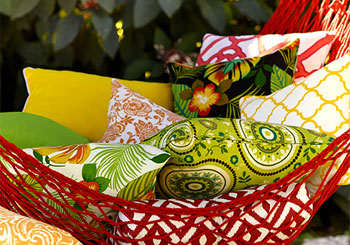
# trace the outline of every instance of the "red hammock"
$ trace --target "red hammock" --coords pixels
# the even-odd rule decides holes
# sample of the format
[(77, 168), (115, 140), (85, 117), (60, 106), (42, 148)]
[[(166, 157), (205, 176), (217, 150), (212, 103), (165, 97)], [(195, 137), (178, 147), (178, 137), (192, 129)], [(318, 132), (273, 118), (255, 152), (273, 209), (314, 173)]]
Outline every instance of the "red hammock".
[[(229, 222), (243, 218), (229, 216), (225, 210), (235, 211), (245, 206), (251, 205), (250, 211), (265, 200), (277, 199), (281, 202), (287, 200), (289, 196), (281, 198), (278, 194), (286, 189), (293, 183), (300, 181), (297, 186), (301, 186), (315, 172), (317, 168), (329, 161), (332, 162), (325, 179), (329, 176), (333, 165), (340, 157), (344, 158), (344, 162), (329, 181), (323, 181), (312, 198), (308, 201), (289, 223), (280, 226), (278, 231), (295, 231), (292, 235), (283, 242), (287, 244), (292, 242), (308, 224), (312, 216), (305, 224), (292, 228), (291, 223), (299, 218), (302, 211), (313, 205), (312, 217), (325, 200), (326, 200), (336, 191), (339, 180), (346, 172), (350, 166), (350, 129), (335, 140), (319, 155), (274, 184), (269, 185), (264, 189), (226, 203), (222, 203), (214, 207), (202, 208), (187, 208), (175, 209), (154, 207), (142, 202), (134, 202), (96, 192), (81, 184), (45, 166), (0, 136), (0, 185), (0, 205), (13, 211), (45, 222), (68, 231), (85, 244), (108, 244), (105, 238), (114, 238), (118, 243), (127, 242), (131, 243), (136, 242), (126, 236), (113, 234), (106, 228), (109, 224), (122, 234), (123, 234), (119, 227), (126, 224), (146, 227), (146, 223), (132, 220), (126, 223), (110, 219), (103, 209), (107, 207), (119, 211), (129, 211), (157, 215), (164, 221), (185, 215), (192, 216), (194, 221), (197, 217), (206, 217), (202, 221), (185, 223), (182, 227), (165, 233), (151, 235), (140, 240), (151, 243), (154, 238), (160, 239), (164, 244), (181, 244), (172, 242), (172, 236), (192, 227), (198, 228), (202, 234), (214, 234), (221, 237), (224, 242), (234, 241), (238, 244), (244, 243), (243, 237), (253, 230), (264, 227), (269, 230), (268, 221), (270, 214), (261, 222), (248, 228), (243, 234), (233, 237), (221, 232), (219, 226), (212, 230), (202, 229), (203, 222), (212, 221), (216, 217), (223, 217)], [(331, 52), (330, 61), (342, 56), (350, 51), (350, 40), (349, 20), (350, 16), (349, 1), (329, 0), (281, 0), (279, 6), (270, 20), (264, 27), (260, 34), (302, 32), (325, 30), (337, 30), (337, 39)], [(85, 209), (78, 210), (70, 205), (65, 197), (72, 199), (82, 207), (88, 204), (97, 208), (105, 216), (99, 217)], [(27, 174), (40, 183), (43, 189), (41, 193), (27, 184), (21, 174)], [(282, 244), (272, 242), (277, 236), (278, 232), (269, 235), (266, 239), (254, 244)], [(44, 198), (49, 199), (62, 207), (60, 210), (56, 210), (46, 202)], [(46, 187), (46, 185), (52, 189), (61, 193), (60, 199), (54, 197)], [(81, 215), (89, 216), (97, 222), (98, 227), (90, 224)], [(11, 166), (19, 177), (16, 177), (7, 170), (6, 164)], [(72, 211), (82, 218), (80, 222), (70, 215)], [(278, 201), (274, 207), (278, 206)]]
[[(338, 187), (337, 183), (350, 167), (350, 130), (334, 140), (324, 151), (316, 157), (277, 182), (263, 189), (226, 203), (221, 203), (214, 207), (200, 208), (170, 208), (156, 207), (140, 202), (127, 201), (123, 199), (106, 195), (92, 190), (85, 186), (47, 167), (0, 136), (0, 159), (4, 158), (0, 162), (0, 205), (8, 209), (53, 225), (70, 232), (74, 236), (85, 244), (108, 244), (105, 238), (112, 238), (119, 242), (136, 242), (126, 236), (113, 234), (107, 228), (109, 224), (122, 234), (119, 226), (126, 224), (130, 225), (141, 226), (148, 230), (145, 223), (135, 220), (131, 220), (126, 223), (121, 221), (117, 222), (107, 217), (109, 216), (102, 209), (108, 207), (118, 211), (124, 211), (158, 215), (161, 221), (166, 221), (175, 217), (179, 220), (181, 215), (191, 215), (191, 222), (184, 223), (182, 227), (160, 234), (155, 233), (139, 240), (151, 245), (154, 238), (159, 239), (166, 244), (183, 244), (172, 242), (172, 235), (177, 235), (189, 228), (195, 227), (202, 232), (198, 236), (205, 235), (209, 233), (220, 237), (224, 242), (233, 241), (243, 245), (243, 237), (252, 230), (265, 227), (271, 214), (267, 215), (265, 219), (256, 225), (252, 225), (243, 233), (239, 236), (230, 237), (220, 231), (221, 225), (212, 230), (201, 229), (206, 221), (214, 222), (217, 217), (223, 218), (229, 222), (233, 222), (243, 217), (230, 216), (226, 210), (236, 211), (245, 206), (251, 205), (250, 211), (265, 200), (278, 199), (272, 210), (276, 209), (279, 203), (287, 200), (291, 194), (282, 198), (279, 193), (286, 190), (290, 184), (300, 181), (295, 188), (300, 187), (319, 167), (329, 161), (332, 162), (325, 178), (329, 176), (333, 166), (338, 158), (344, 158), (343, 164), (339, 167), (334, 176), (328, 181), (323, 180), (313, 197), (301, 207), (302, 209), (292, 218), (291, 222), (280, 226), (278, 232), (271, 234), (265, 239), (256, 244), (282, 244), (271, 241), (280, 239), (276, 236), (280, 231), (293, 234), (283, 242), (287, 244), (294, 240), (309, 222), (322, 203), (334, 193)], [(79, 210), (68, 204), (66, 197), (71, 198), (83, 207), (89, 204), (99, 209), (104, 216), (99, 217), (85, 209)], [(298, 228), (290, 225), (300, 217), (302, 211), (307, 209), (313, 204), (313, 211), (310, 219)], [(43, 191), (39, 192), (26, 183), (21, 174), (27, 174), (41, 184)], [(78, 221), (71, 216), (70, 211), (80, 215), (88, 215), (99, 224), (98, 228), (90, 224), (86, 220)], [(56, 210), (45, 201), (44, 197), (49, 199), (61, 206), (62, 210)], [(53, 197), (47, 189), (45, 185), (62, 194), (60, 199)], [(15, 177), (6, 167), (6, 162), (11, 165), (19, 177)], [(200, 222), (192, 222), (199, 218)], [(200, 220), (201, 216), (206, 218)]]
[(261, 34), (280, 34), (301, 32), (324, 31), (336, 31), (336, 37), (330, 55), (329, 62), (341, 57), (350, 52), (350, 9), (349, 0), (298, 0), (294, 1), (288, 0), (281, 0), (279, 5), (270, 19), (264, 26), (260, 33)]

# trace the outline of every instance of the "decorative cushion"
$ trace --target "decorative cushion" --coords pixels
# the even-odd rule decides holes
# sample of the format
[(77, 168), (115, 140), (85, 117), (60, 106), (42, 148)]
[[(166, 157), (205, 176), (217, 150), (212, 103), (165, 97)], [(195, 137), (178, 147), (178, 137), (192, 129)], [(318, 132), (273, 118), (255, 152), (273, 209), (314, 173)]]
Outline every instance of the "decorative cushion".
[(222, 117), (239, 118), (239, 99), (246, 95), (267, 95), (292, 83), (296, 60), (296, 54), (298, 49), (299, 39), (295, 41), (275, 52), (266, 56), (233, 60), (226, 62), (217, 63), (194, 67), (190, 67), (175, 63), (169, 63), (168, 66), (172, 83), (172, 88), (174, 96), (174, 108), (176, 113), (188, 118), (203, 117)]
[(170, 82), (163, 83), (161, 82), (152, 82), (129, 80), (118, 79), (118, 82), (129, 88), (137, 93), (141, 95), (158, 105), (165, 108), (166, 109), (172, 111), (174, 111), (173, 101), (172, 86)]
[[(293, 182), (288, 188), (273, 196), (269, 199), (259, 202), (259, 200), (246, 206), (233, 210), (227, 209), (222, 211), (222, 216), (211, 216), (205, 213), (201, 216), (194, 218), (189, 215), (184, 214), (174, 215), (172, 214), (162, 218), (156, 214), (134, 212), (129, 209), (122, 210), (118, 214), (117, 221), (126, 222), (119, 226), (117, 231), (114, 227), (113, 233), (121, 235), (134, 240), (149, 237), (150, 239), (143, 244), (159, 244), (160, 240), (151, 237), (158, 235), (173, 233), (171, 237), (174, 244), (199, 244), (203, 245), (220, 244), (228, 244), (227, 236), (232, 239), (230, 244), (251, 244), (260, 243), (265, 244), (269, 243), (282, 244), (298, 231), (297, 227), (301, 226), (307, 222), (312, 217), (313, 209), (313, 204), (309, 203), (310, 197), (304, 183), (298, 186)], [(205, 200), (193, 200), (189, 199), (183, 200), (170, 199), (166, 200), (155, 200), (143, 201), (157, 208), (165, 207), (177, 209), (214, 207), (223, 203), (227, 203), (231, 201), (253, 193), (257, 191), (265, 189), (265, 185), (245, 190), (224, 194), (216, 198)], [(112, 244), (120, 244), (112, 239), (108, 241)], [(212, 232), (204, 233), (200, 230), (214, 231)], [(122, 244), (133, 244), (124, 241)], [(292, 228), (280, 229), (287, 226)], [(186, 225), (194, 223), (194, 225), (186, 226)]]
[(195, 199), (209, 198), (235, 190), (243, 189), (251, 186), (268, 184), (276, 181), (314, 157), (330, 144), (333, 138), (318, 132), (302, 128), (276, 124), (272, 124), (238, 119), (218, 118), (197, 118), (176, 123), (147, 139), (142, 143), (153, 145), (171, 154), (171, 158), (158, 174), (156, 190), (159, 198), (188, 198)]
[(254, 97), (245, 97), (240, 100), (241, 116), (244, 119), (256, 120), (260, 121), (298, 126), (318, 131), (332, 135), (335, 137), (339, 136), (350, 128), (350, 124), (350, 53), (341, 58), (332, 62), (311, 75), (303, 81), (289, 86), (268, 96)]
[(46, 146), (54, 146), (76, 144), (82, 144), (91, 142), (88, 139), (61, 125), (45, 117), (23, 112), (2, 112), (0, 115), (0, 134), (9, 141), (13, 143), (18, 147), (22, 149), (23, 148)]
[(141, 142), (144, 139), (156, 133), (167, 126), (178, 121), (186, 119), (156, 104), (128, 88), (120, 83), (116, 79), (112, 79), (112, 95), (109, 106), (108, 113), (108, 125), (105, 133), (99, 142), (106, 143), (120, 143), (133, 144)]
[(230, 36), (219, 36), (211, 34), (206, 34), (203, 39), (202, 46), (197, 61), (197, 65), (201, 65), (231, 60), (233, 59), (260, 56), (273, 52), (285, 45), (287, 43), (298, 38), (300, 39), (300, 46), (298, 52), (296, 73), (295, 74), (295, 81), (299, 81), (307, 77), (308, 75), (322, 67), (328, 55), (336, 33), (320, 31), (319, 32), (301, 33), (297, 33), (281, 35), (276, 34), (262, 35)]
[(71, 245), (83, 245), (69, 233), (56, 227), (50, 225), (34, 219), (26, 217), (10, 211), (0, 206), (0, 244), (23, 244), (40, 245), (45, 244), (58, 245), (62, 244)]
[[(171, 155), (152, 146), (136, 144), (129, 145), (123, 144), (108, 144), (88, 143), (90, 144), (73, 145), (62, 147), (44, 147), (29, 149), (23, 149), (27, 154), (31, 155), (50, 168), (78, 182), (82, 183), (92, 189), (102, 193), (120, 197), (127, 200), (137, 200), (154, 198), (154, 190), (157, 173), (169, 158)], [(43, 191), (42, 186), (33, 178), (28, 175), (23, 175), (25, 181), (38, 191)], [(69, 198), (69, 204), (80, 210), (82, 208), (72, 199)], [(59, 209), (61, 205), (51, 202), (48, 198), (47, 201), (52, 208)], [(87, 207), (89, 211), (94, 212), (97, 216), (101, 215), (100, 210)], [(117, 211), (110, 210), (104, 211), (114, 217)], [(60, 198), (59, 192), (53, 191), (51, 194), (55, 197)], [(44, 187), (50, 190), (50, 185)], [(8, 167), (11, 172), (12, 167)], [(91, 216), (86, 216), (86, 220)]]
[[(88, 138), (94, 142), (98, 141), (103, 135), (106, 129), (107, 123), (107, 114), (109, 102), (111, 95), (111, 78), (102, 76), (69, 71), (60, 71), (35, 68), (27, 68), (23, 71), (26, 82), (29, 95), (23, 110), (25, 112), (43, 116), (55, 121)], [(122, 80), (123, 83), (153, 101), (153, 100), (168, 108), (172, 109), (172, 98), (171, 85), (169, 84)], [(148, 89), (144, 89), (147, 85)]]

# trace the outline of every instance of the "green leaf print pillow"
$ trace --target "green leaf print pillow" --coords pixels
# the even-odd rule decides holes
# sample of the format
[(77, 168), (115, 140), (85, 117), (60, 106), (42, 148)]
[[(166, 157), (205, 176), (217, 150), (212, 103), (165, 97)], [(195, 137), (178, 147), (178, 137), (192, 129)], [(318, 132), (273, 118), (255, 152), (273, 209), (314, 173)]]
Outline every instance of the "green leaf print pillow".
[(325, 148), (334, 139), (322, 133), (297, 127), (238, 119), (220, 118), (195, 118), (176, 123), (166, 128), (142, 142), (156, 147), (171, 154), (171, 158), (160, 171), (157, 180), (156, 192), (159, 198), (189, 198), (194, 199), (211, 198), (221, 194), (253, 186), (269, 184), (275, 182), (314, 157)]
[[(154, 199), (154, 195), (155, 183), (157, 174), (169, 158), (170, 154), (150, 145), (132, 144), (112, 144), (90, 143), (88, 144), (81, 144), (58, 147), (50, 147), (28, 148), (23, 150), (28, 154), (33, 156), (43, 164), (54, 170), (83, 184), (94, 190), (102, 193), (120, 197), (127, 200), (135, 200)], [(40, 186), (42, 192), (42, 187), (32, 178), (25, 177), (25, 181), (35, 188)], [(98, 210), (94, 210), (90, 207), (84, 207), (98, 216), (102, 213)], [(70, 204), (79, 210), (81, 207), (71, 199), (68, 198)], [(61, 207), (47, 199), (48, 203), (55, 209), (60, 209)], [(115, 218), (116, 212), (112, 210), (105, 212), (110, 214), (111, 218)], [(53, 193), (51, 194), (59, 199), (60, 193)], [(72, 214), (77, 220), (82, 218), (78, 215)], [(85, 220), (88, 222), (95, 222), (92, 220)], [(51, 189), (47, 185), (46, 188)], [(89, 216), (83, 217), (87, 219)]]
[(258, 57), (239, 59), (223, 62), (191, 67), (175, 63), (168, 63), (168, 68), (174, 96), (174, 109), (176, 113), (187, 118), (210, 117), (240, 118), (239, 101), (241, 97), (251, 95), (268, 95), (291, 84), (292, 83), (296, 67), (297, 53), (299, 46), (299, 38), (271, 54)]

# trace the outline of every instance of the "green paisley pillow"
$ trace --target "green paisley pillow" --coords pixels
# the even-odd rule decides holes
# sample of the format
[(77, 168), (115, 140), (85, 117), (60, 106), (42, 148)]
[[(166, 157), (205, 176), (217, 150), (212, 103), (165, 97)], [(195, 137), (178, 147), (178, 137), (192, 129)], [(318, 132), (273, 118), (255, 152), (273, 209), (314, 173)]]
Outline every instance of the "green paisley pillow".
[(158, 174), (156, 190), (159, 198), (211, 198), (220, 194), (253, 186), (272, 183), (283, 177), (315, 156), (325, 148), (334, 139), (324, 134), (306, 129), (278, 124), (271, 124), (240, 119), (218, 118), (197, 118), (175, 123), (149, 138), (142, 143), (153, 145), (171, 154), (171, 158)]
[[(110, 144), (91, 143), (87, 144), (81, 144), (58, 147), (50, 147), (28, 148), (23, 150), (28, 154), (33, 156), (45, 165), (54, 170), (83, 184), (94, 190), (102, 193), (120, 197), (127, 200), (134, 200), (153, 199), (156, 179), (157, 174), (169, 158), (170, 154), (150, 145), (132, 144)], [(26, 175), (24, 178), (26, 182), (39, 191), (42, 191), (42, 186), (34, 179)], [(55, 209), (59, 209), (60, 205), (47, 200), (49, 205)], [(90, 207), (85, 207), (89, 210), (99, 216), (101, 212)], [(79, 209), (79, 205), (70, 199), (69, 204)], [(112, 210), (108, 212), (112, 217), (116, 217), (116, 212)], [(52, 190), (52, 195), (59, 198), (60, 194)], [(82, 219), (77, 214), (73, 216), (77, 218)], [(89, 220), (89, 215), (84, 217)], [(86, 222), (93, 222), (91, 219)], [(45, 187), (50, 190), (50, 186)]]
[(168, 68), (174, 96), (174, 109), (176, 113), (187, 118), (210, 117), (240, 118), (239, 99), (244, 96), (251, 95), (267, 95), (284, 87), (292, 83), (294, 74), (296, 67), (297, 52), (299, 47), (299, 38), (293, 42), (271, 54), (259, 57), (239, 59), (194, 67), (185, 66), (177, 63), (168, 63)]

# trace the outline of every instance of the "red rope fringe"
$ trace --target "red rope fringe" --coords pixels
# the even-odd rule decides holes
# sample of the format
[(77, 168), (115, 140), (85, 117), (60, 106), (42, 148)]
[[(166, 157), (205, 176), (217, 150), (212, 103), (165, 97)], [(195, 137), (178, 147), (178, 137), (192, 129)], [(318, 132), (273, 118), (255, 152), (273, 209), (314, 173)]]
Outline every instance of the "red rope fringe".
[(287, 0), (281, 0), (279, 5), (274, 13), (267, 23), (264, 26), (260, 33), (261, 34), (282, 34), (289, 33), (321, 31), (335, 31), (336, 35), (335, 42), (334, 40), (328, 63), (350, 52), (350, 7), (349, 0), (297, 0), (293, 1)]
[[(113, 238), (117, 241), (134, 242), (130, 238), (110, 233), (106, 225), (114, 226), (118, 232), (119, 225), (126, 224), (142, 225), (147, 229), (146, 225), (139, 221), (117, 222), (112, 219), (104, 212), (104, 208), (111, 208), (117, 211), (122, 210), (121, 206), (125, 206), (127, 210), (140, 213), (155, 214), (162, 218), (156, 222), (169, 219), (169, 215), (172, 215), (171, 219), (175, 219), (181, 215), (190, 215), (195, 218), (202, 216), (207, 218), (198, 223), (187, 223), (180, 229), (172, 231), (166, 234), (162, 234), (145, 237), (142, 241), (149, 241), (154, 238), (161, 239), (168, 244), (173, 244), (171, 235), (184, 229), (195, 226), (199, 228), (206, 221), (218, 216), (225, 217), (228, 222), (240, 218), (225, 216), (230, 212), (259, 201), (252, 206), (251, 210), (265, 200), (275, 197), (281, 192), (286, 190), (290, 184), (300, 180), (299, 185), (303, 184), (319, 167), (328, 161), (332, 162), (327, 174), (328, 176), (335, 161), (341, 157), (346, 158), (332, 178), (328, 182), (323, 181), (315, 194), (303, 209), (307, 209), (313, 203), (315, 213), (322, 203), (336, 191), (339, 180), (346, 172), (350, 166), (350, 130), (334, 140), (328, 147), (312, 160), (298, 168), (285, 177), (273, 184), (269, 185), (264, 189), (227, 203), (221, 203), (214, 207), (202, 208), (187, 208), (175, 209), (151, 206), (144, 203), (128, 201), (120, 198), (107, 195), (94, 191), (83, 185), (45, 166), (0, 136), (0, 184), (0, 205), (10, 210), (48, 223), (68, 231), (85, 244), (107, 244), (106, 238)], [(222, 237), (226, 241), (240, 241), (245, 234), (253, 229), (264, 226), (265, 221), (256, 226), (252, 226), (242, 235), (238, 237), (229, 237), (225, 234), (221, 234), (218, 229), (226, 223), (220, 225), (214, 230), (202, 230), (202, 234), (215, 234)], [(66, 199), (74, 199), (82, 208), (88, 204), (99, 209), (103, 216), (99, 217), (86, 209), (79, 210), (70, 205)], [(285, 241), (287, 244), (294, 240), (310, 221), (311, 219), (301, 227), (281, 226), (280, 231), (289, 229), (296, 231), (294, 235)], [(44, 191), (41, 192), (36, 190), (25, 182), (23, 174), (28, 175), (39, 182)], [(84, 219), (83, 215), (89, 216), (97, 222), (97, 228)], [(47, 198), (62, 208), (58, 211), (43, 198)], [(48, 187), (60, 193), (60, 198), (55, 198), (47, 188)], [(274, 244), (266, 242), (278, 233), (269, 236), (258, 244)], [(10, 165), (17, 174), (12, 174), (5, 166)], [(79, 216), (81, 221), (72, 217), (72, 212)], [(281, 197), (277, 197), (282, 201)]]

